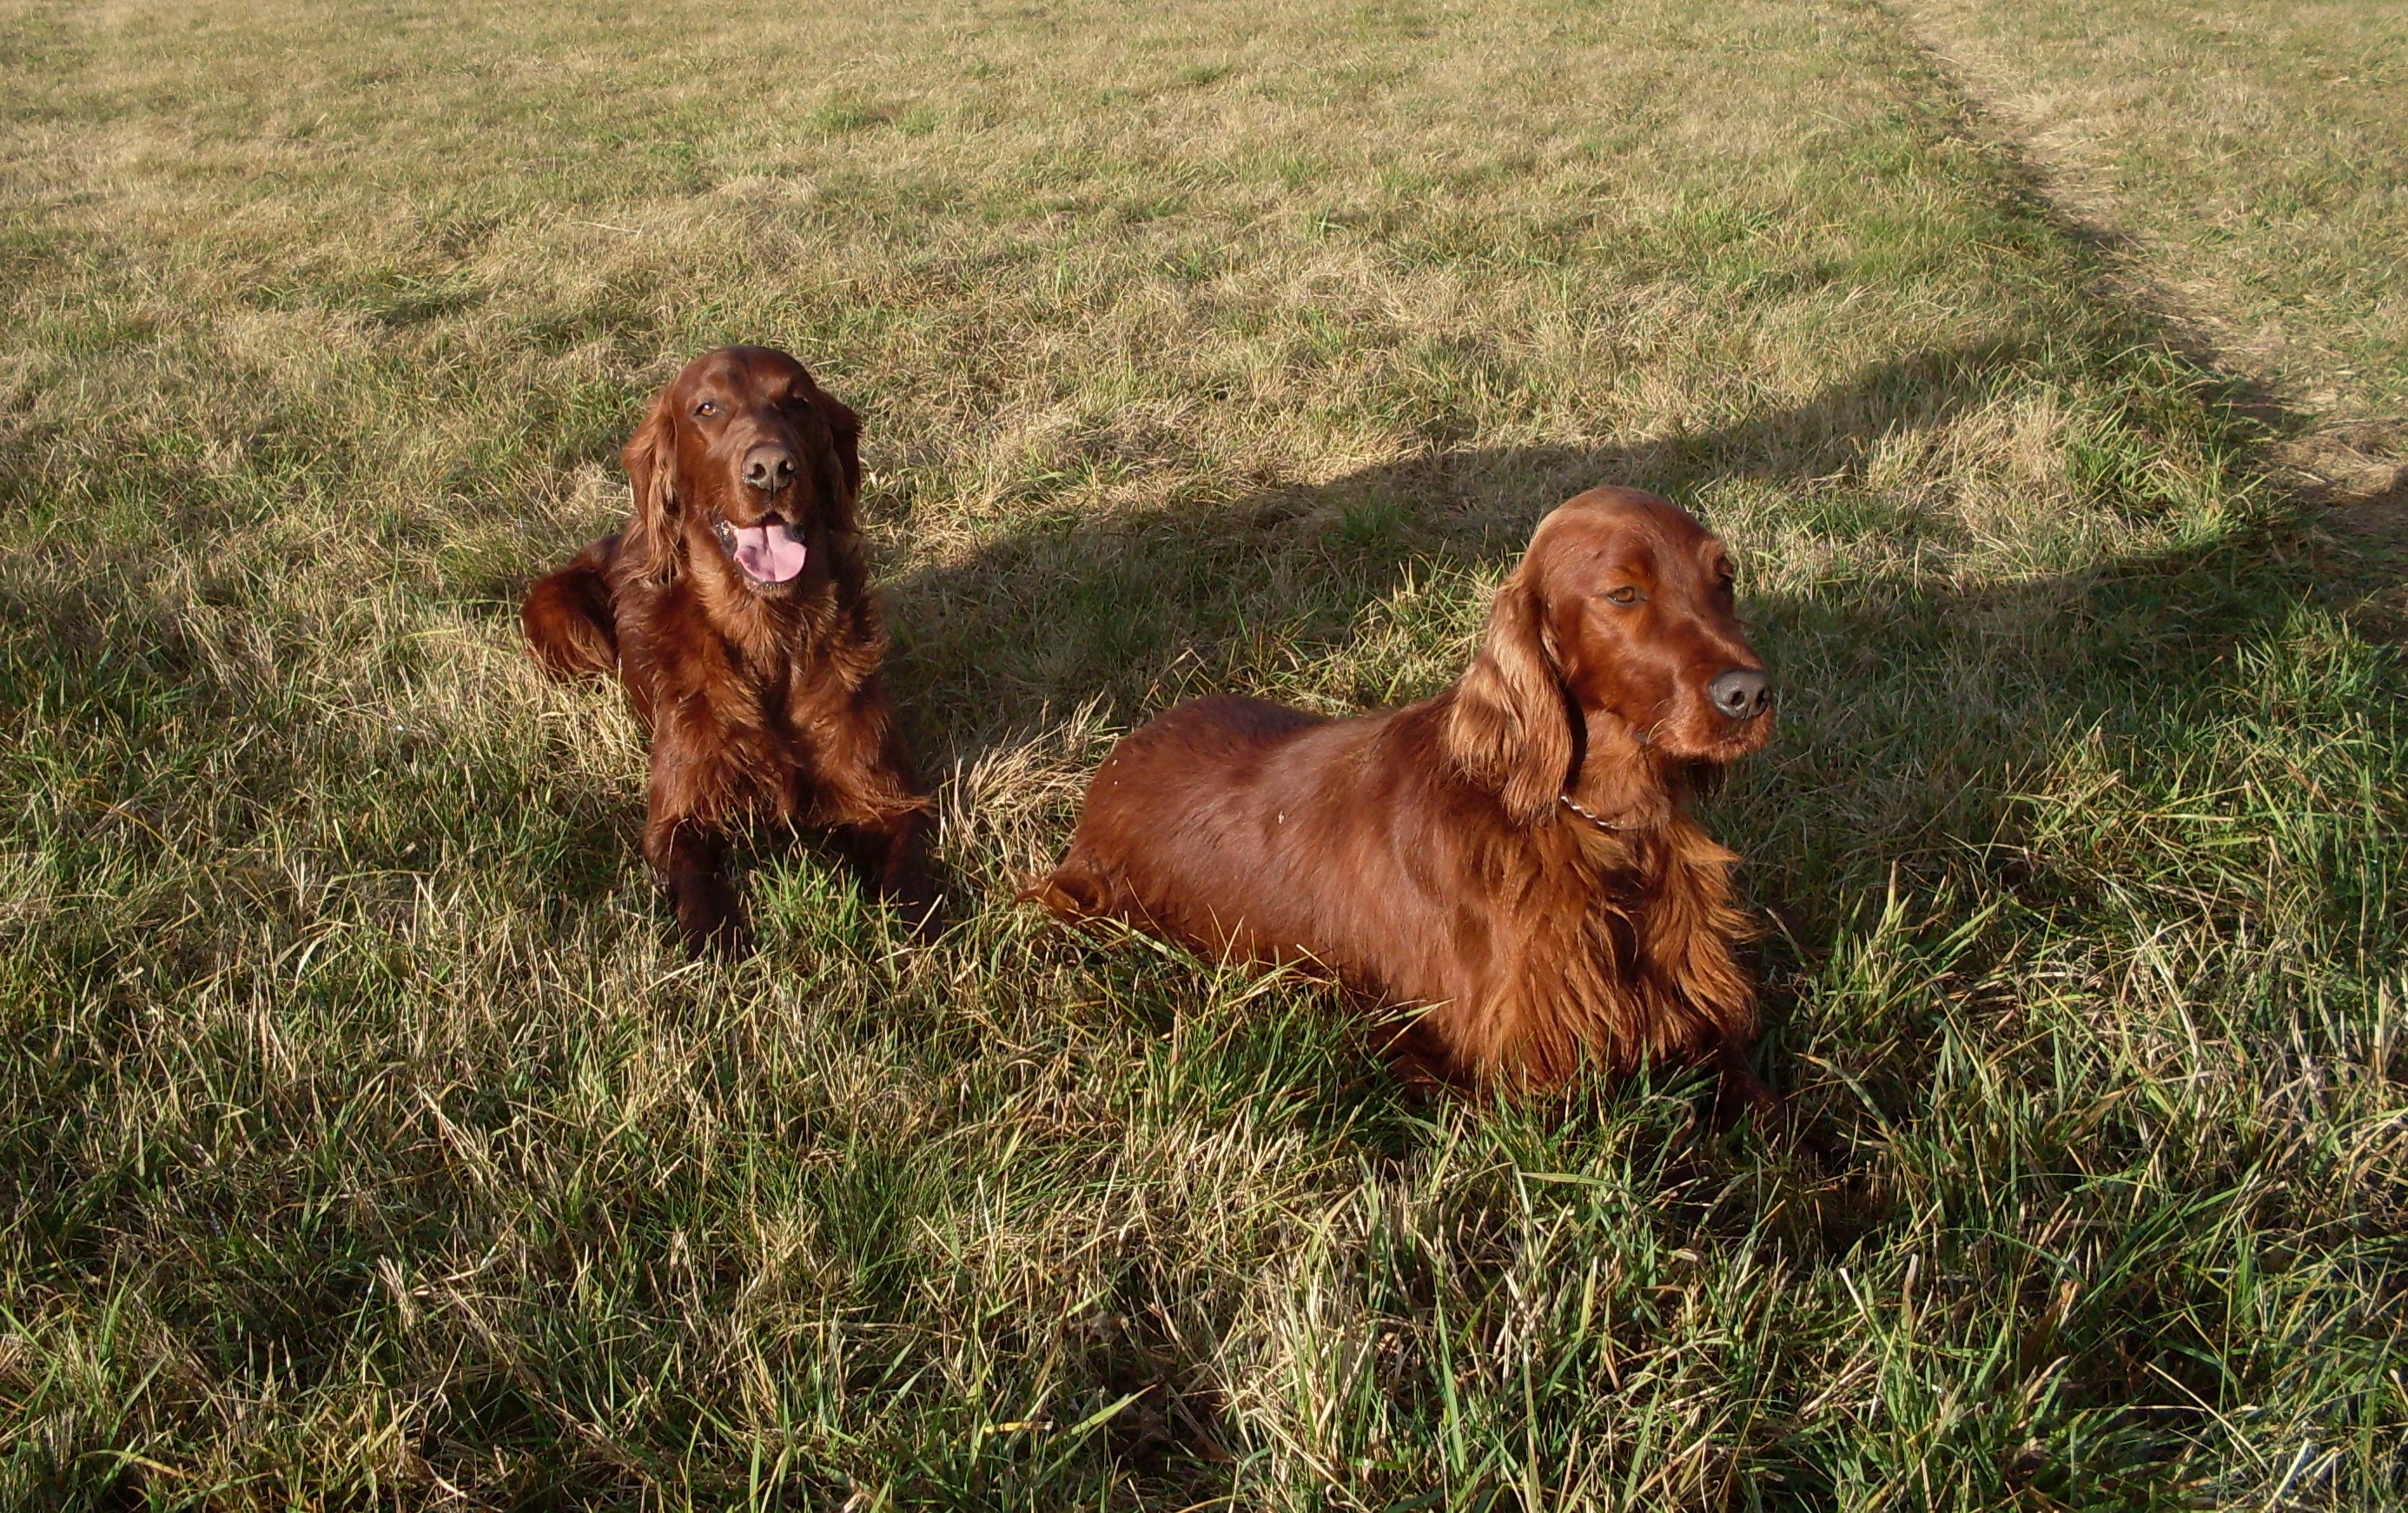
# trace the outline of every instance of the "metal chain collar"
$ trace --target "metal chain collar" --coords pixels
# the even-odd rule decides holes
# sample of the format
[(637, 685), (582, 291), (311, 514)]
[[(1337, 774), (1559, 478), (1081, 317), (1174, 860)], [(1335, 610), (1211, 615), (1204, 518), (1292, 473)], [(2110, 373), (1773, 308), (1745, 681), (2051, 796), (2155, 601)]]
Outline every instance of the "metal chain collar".
[(1628, 833), (1641, 827), (1612, 822), (1575, 801), (1567, 792), (1559, 795), (1560, 803), (1603, 831), (1616, 834)]

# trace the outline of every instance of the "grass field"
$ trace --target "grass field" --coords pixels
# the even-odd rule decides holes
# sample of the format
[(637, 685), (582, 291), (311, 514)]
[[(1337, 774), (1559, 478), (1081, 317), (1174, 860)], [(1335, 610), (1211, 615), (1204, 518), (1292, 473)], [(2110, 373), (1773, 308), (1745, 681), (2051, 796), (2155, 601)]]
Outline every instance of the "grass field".
[(2053, 3), (1989, 7), (1964, 0), (1911, 0), (1903, 9), (2008, 124), (2028, 137), (2052, 187), (2078, 217), (2104, 234), (2152, 294), (2240, 371), (2280, 391), (2295, 407), (2346, 426), (2379, 426), (2378, 443), (2396, 464), (2408, 448), (2399, 425), (2408, 406), (2408, 115), (2397, 102), (2408, 83), (2408, 12), (2384, 5), (2272, 5), (2254, 0), (2127, 0), (2111, 8)]
[[(2051, 204), (1923, 22), (1842, 0), (906, 5), (0, 1), (0, 1505), (29, 1507), (2386, 1508), (2408, 1497), (2407, 735), (2392, 557), (2286, 486), (2276, 423)], [(1231, 687), (1344, 711), (1424, 694), (1461, 667), (1493, 587), (1546, 507), (1602, 480), (1669, 492), (1742, 553), (1742, 610), (1783, 690), (1780, 735), (1711, 806), (1755, 908), (1784, 1128), (1712, 1132), (1695, 1081), (1657, 1080), (1529, 1106), (1415, 1102), (1320, 990), (1055, 936), (1012, 905), (1111, 736), (1177, 697)], [(919, 947), (812, 856), (765, 846), (750, 884), (763, 949), (734, 965), (683, 959), (637, 857), (643, 741), (609, 690), (547, 686), (517, 648), (514, 595), (626, 507), (614, 456), (646, 396), (695, 350), (738, 338), (791, 347), (866, 418), (867, 508), (897, 643), (891, 683), (943, 805), (956, 926)], [(2299, 329), (2361, 356), (2363, 408), (2397, 403), (2397, 235), (2303, 206), (2320, 257), (2372, 269)], [(2313, 148), (2282, 120), (2220, 141), (2236, 176)], [(2233, 279), (2282, 251), (2243, 236)], [(2145, 37), (2176, 22), (2118, 0)]]

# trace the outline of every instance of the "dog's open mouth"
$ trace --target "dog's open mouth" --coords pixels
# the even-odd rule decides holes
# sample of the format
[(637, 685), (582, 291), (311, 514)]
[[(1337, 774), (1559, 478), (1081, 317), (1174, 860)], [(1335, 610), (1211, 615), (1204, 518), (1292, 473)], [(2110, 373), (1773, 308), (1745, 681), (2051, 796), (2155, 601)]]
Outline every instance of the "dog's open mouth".
[(743, 573), (755, 582), (775, 584), (792, 581), (802, 572), (809, 552), (806, 545), (784, 521), (773, 520), (753, 526), (737, 527), (720, 520), (713, 527), (720, 544)]

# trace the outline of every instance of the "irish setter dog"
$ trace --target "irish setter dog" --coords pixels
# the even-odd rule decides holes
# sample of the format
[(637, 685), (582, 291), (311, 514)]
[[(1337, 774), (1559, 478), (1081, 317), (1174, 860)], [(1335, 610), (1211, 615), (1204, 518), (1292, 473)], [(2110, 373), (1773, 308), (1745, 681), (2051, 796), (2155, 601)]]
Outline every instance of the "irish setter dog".
[(740, 948), (745, 931), (724, 856), (732, 828), (753, 817), (826, 831), (875, 891), (924, 921), (935, 898), (923, 850), (928, 802), (917, 782), (878, 673), (886, 645), (876, 602), (867, 590), (854, 514), (859, 483), (857, 416), (820, 389), (801, 363), (776, 350), (734, 346), (697, 357), (662, 393), (623, 454), (636, 506), (624, 531), (595, 542), (529, 592), (522, 621), (536, 660), (554, 677), (617, 676), (652, 737), (644, 855), (671, 899), (680, 930), (692, 947)]
[(1752, 986), (1732, 950), (1748, 931), (1727, 878), (1735, 856), (1706, 835), (1688, 813), (1699, 779), (1766, 743), (1771, 726), (1770, 679), (1735, 620), (1730, 559), (1720, 540), (1662, 498), (1610, 487), (1584, 492), (1549, 514), (1495, 600), (1483, 647), (1465, 677), (1434, 698), (1380, 717), (1332, 721), (1251, 698), (1220, 695), (1174, 707), (1120, 743), (1096, 771), (1067, 857), (1029, 895), (1067, 921), (1110, 918), (1219, 958), (1314, 965), (1388, 1005), (1421, 1010), (1394, 1049), (1411, 1067), (1461, 1084), (1548, 1087), (1587, 1065), (1615, 1076), (1646, 1062), (1720, 1063), (1727, 1092), (1765, 1108), (1771, 1098), (1744, 1064), (1756, 1030)]

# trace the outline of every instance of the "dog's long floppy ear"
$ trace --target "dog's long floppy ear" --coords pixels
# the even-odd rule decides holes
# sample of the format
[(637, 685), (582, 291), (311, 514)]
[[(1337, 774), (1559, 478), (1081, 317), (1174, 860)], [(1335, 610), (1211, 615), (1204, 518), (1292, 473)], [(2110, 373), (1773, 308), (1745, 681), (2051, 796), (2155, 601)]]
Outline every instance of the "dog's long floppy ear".
[(1451, 756), (1467, 775), (1498, 793), (1508, 814), (1522, 824), (1535, 824), (1552, 810), (1570, 776), (1574, 739), (1564, 688), (1544, 641), (1539, 593), (1526, 560), (1498, 592), (1482, 649), (1459, 685), (1444, 735)]
[(836, 451), (842, 474), (848, 507), (857, 506), (861, 484), (861, 472), (858, 455), (858, 445), (861, 424), (859, 416), (853, 409), (819, 390), (815, 404), (824, 416), (831, 429)]
[(675, 578), (683, 563), (684, 545), (681, 528), (681, 503), (676, 488), (675, 443), (666, 392), (622, 452), (633, 493), (634, 514), (623, 542), (643, 574), (657, 582), (665, 583)]
[(860, 536), (857, 509), (861, 481), (858, 450), (860, 422), (857, 413), (812, 384), (812, 405), (828, 424), (838, 474), (820, 508), (830, 553), (829, 570), (842, 595), (860, 601), (867, 581), (867, 569)]

